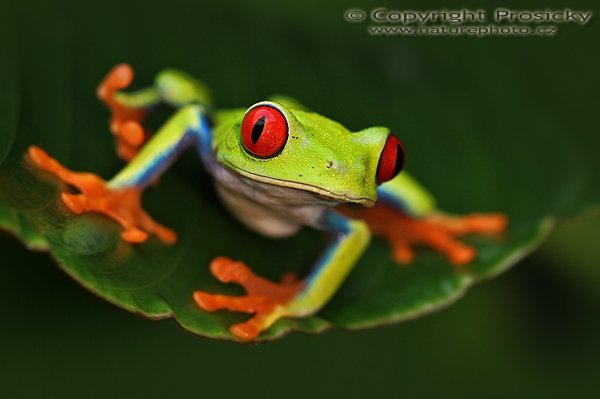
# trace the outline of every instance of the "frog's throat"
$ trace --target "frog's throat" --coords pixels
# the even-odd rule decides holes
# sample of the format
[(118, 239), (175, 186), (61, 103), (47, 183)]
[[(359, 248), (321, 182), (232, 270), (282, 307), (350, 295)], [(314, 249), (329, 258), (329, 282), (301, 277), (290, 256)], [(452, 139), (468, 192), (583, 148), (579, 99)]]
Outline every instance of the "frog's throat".
[(371, 207), (376, 203), (373, 199), (361, 197), (353, 197), (343, 194), (339, 194), (331, 192), (322, 188), (307, 184), (297, 182), (281, 180), (279, 179), (263, 176), (252, 173), (226, 162), (227, 166), (246, 178), (256, 181), (283, 187), (287, 187), (312, 192), (327, 198), (345, 203), (356, 203), (361, 204), (367, 207)]

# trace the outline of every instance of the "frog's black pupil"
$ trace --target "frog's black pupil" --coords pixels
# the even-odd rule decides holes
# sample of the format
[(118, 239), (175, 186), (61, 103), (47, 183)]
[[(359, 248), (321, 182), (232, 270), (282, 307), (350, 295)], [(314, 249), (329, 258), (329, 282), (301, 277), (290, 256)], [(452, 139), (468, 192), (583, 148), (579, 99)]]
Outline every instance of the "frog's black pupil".
[(396, 144), (396, 157), (394, 169), (392, 176), (396, 176), (400, 171), (402, 169), (403, 163), (403, 153), (402, 148), (400, 144)]
[(255, 123), (252, 129), (251, 136), (252, 144), (255, 145), (260, 138), (264, 129), (265, 121), (265, 116), (261, 116)]

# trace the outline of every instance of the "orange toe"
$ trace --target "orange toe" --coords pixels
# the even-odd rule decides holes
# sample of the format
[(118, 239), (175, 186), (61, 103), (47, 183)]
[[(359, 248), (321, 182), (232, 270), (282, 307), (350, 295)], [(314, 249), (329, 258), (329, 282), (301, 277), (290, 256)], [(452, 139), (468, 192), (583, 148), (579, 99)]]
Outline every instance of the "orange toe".
[(456, 245), (455, 247), (448, 250), (447, 255), (451, 263), (458, 266), (467, 264), (471, 262), (475, 258), (476, 254), (476, 250), (472, 247), (461, 245)]
[(395, 261), (399, 263), (406, 264), (411, 263), (413, 260), (415, 255), (410, 246), (407, 240), (398, 237), (392, 241), (392, 254)]
[(502, 233), (506, 228), (508, 221), (505, 215), (497, 213), (484, 214), (478, 213), (474, 213), (463, 216), (451, 216), (436, 214), (431, 216), (430, 220), (436, 223), (443, 225), (445, 229), (456, 235), (474, 234), (489, 235), (496, 235)]
[(80, 194), (61, 193), (61, 200), (70, 210), (77, 214), (85, 212), (96, 212), (106, 215), (121, 225), (123, 229), (122, 238), (126, 241), (133, 243), (140, 243), (145, 241), (149, 234), (154, 234), (166, 244), (173, 244), (176, 240), (176, 234), (171, 230), (155, 222), (141, 207), (141, 189), (135, 187), (119, 189), (114, 189), (108, 186), (104, 180), (95, 174), (74, 172), (64, 167), (38, 147), (31, 146), (28, 151), (29, 158), (40, 168), (59, 177), (62, 181), (79, 190)]
[(197, 305), (206, 311), (211, 312), (215, 311), (222, 308), (221, 302), (216, 298), (216, 295), (210, 294), (204, 292), (198, 291), (193, 292), (193, 298)]
[(124, 240), (131, 243), (140, 243), (144, 242), (148, 238), (148, 234), (145, 232), (135, 228), (131, 228), (122, 232), (121, 235)]
[(123, 123), (120, 130), (121, 136), (124, 141), (131, 146), (136, 147), (140, 147), (144, 140), (144, 131), (140, 123), (136, 121), (129, 120)]
[(82, 199), (77, 195), (66, 193), (61, 193), (61, 198), (64, 204), (73, 212), (77, 214), (83, 213), (85, 209)]
[(239, 339), (243, 341), (251, 341), (255, 339), (261, 331), (259, 325), (256, 323), (245, 322), (247, 323), (242, 323), (236, 324), (230, 327), (230, 332)]
[(115, 65), (101, 82), (97, 89), (97, 96), (104, 101), (111, 101), (115, 91), (128, 87), (131, 83), (133, 79), (133, 70), (130, 65), (124, 63)]

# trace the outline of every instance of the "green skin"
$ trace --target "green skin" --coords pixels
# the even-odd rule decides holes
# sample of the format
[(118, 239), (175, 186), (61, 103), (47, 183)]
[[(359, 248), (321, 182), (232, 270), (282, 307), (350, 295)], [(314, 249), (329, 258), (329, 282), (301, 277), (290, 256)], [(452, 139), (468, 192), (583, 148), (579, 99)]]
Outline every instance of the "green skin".
[(218, 118), (213, 141), (218, 162), (251, 179), (262, 181), (268, 184), (294, 188), (314, 192), (341, 202), (355, 202), (370, 206), (375, 203), (377, 195), (375, 177), (381, 150), (389, 133), (387, 128), (374, 127), (353, 133), (341, 125), (318, 114), (297, 109), (292, 110), (280, 103), (266, 101), (253, 105), (269, 105), (277, 107), (285, 114), (292, 134), (280, 155), (265, 161), (259, 161), (244, 150), (240, 138), (240, 127), (244, 112), (238, 111), (229, 113), (226, 118)]
[[(346, 218), (331, 208), (341, 203), (356, 203), (368, 206), (374, 205), (380, 196), (403, 212), (416, 217), (433, 212), (435, 208), (433, 199), (418, 183), (404, 172), (379, 187), (376, 182), (378, 162), (389, 131), (382, 127), (373, 127), (353, 133), (338, 123), (305, 109), (293, 99), (279, 97), (252, 106), (264, 104), (277, 108), (284, 114), (289, 126), (289, 137), (283, 150), (275, 157), (264, 159), (255, 158), (245, 150), (241, 140), (240, 126), (247, 110), (240, 109), (211, 112), (208, 92), (202, 84), (182, 72), (169, 70), (158, 75), (154, 87), (131, 93), (117, 92), (114, 98), (122, 105), (132, 108), (149, 108), (161, 102), (174, 106), (179, 109), (151, 139), (125, 168), (108, 183), (114, 189), (134, 186), (142, 188), (161, 175), (186, 147), (193, 145), (197, 147), (206, 169), (213, 176), (217, 191), (230, 211), (245, 225), (262, 234), (274, 237), (288, 237), (304, 225), (329, 232), (334, 240), (306, 277), (304, 288), (289, 302), (278, 306), (261, 320), (261, 329), (266, 329), (280, 317), (300, 317), (316, 313), (333, 296), (366, 248), (370, 239), (369, 229), (363, 221)], [(215, 124), (209, 129), (205, 117), (210, 112)]]

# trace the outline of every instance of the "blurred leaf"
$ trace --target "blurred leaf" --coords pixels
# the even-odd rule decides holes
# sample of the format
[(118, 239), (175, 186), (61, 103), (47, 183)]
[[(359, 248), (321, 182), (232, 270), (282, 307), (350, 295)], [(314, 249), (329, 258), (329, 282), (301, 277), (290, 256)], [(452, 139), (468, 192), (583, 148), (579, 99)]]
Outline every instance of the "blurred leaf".
[(544, 250), (540, 252), (539, 257), (544, 260), (547, 266), (547, 272), (552, 274), (558, 280), (568, 283), (577, 288), (579, 294), (591, 302), (600, 300), (600, 294), (597, 289), (600, 284), (600, 248), (597, 244), (600, 233), (600, 208), (595, 207), (573, 217), (565, 218), (553, 232), (544, 246)]

